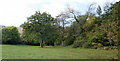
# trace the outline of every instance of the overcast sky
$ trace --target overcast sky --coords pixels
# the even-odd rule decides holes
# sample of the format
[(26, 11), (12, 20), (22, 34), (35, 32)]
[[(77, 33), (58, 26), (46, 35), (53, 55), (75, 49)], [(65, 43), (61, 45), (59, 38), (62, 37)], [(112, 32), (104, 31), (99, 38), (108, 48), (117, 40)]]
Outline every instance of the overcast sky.
[(60, 12), (64, 10), (67, 5), (71, 6), (72, 7), (77, 10), (78, 10), (82, 13), (86, 12), (87, 9), (90, 4), (94, 2), (102, 6), (104, 6), (105, 2), (113, 2), (113, 3), (117, 1), (120, 1), (120, 0), (0, 0), (0, 25), (11, 26), (17, 26), (17, 27), (24, 23), (26, 20), (27, 22), (27, 17), (28, 17), (35, 13), (35, 11), (45, 12), (49, 13), (54, 17), (60, 13)]

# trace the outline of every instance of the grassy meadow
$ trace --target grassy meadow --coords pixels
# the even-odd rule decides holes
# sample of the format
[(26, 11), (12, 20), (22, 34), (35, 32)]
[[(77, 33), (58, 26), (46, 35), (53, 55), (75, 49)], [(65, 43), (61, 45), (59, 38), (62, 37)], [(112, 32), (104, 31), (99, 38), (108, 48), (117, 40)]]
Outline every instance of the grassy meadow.
[(118, 51), (116, 50), (105, 50), (89, 49), (78, 48), (64, 47), (57, 47), (47, 46), (43, 48), (38, 47), (40, 46), (36, 46), (20, 45), (3, 45), (2, 48), (3, 46), (2, 51), (2, 59), (113, 59), (113, 58), (117, 59), (118, 57)]

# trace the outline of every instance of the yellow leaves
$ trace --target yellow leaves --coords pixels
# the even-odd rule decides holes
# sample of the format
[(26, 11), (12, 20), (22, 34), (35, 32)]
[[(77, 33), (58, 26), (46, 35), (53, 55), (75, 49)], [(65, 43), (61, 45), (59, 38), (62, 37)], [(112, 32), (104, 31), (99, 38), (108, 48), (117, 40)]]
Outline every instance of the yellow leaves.
[(100, 43), (98, 43), (98, 47), (102, 47), (103, 45)]
[(85, 28), (92, 24), (96, 18), (95, 16), (91, 17), (90, 17), (86, 22), (83, 27)]
[(98, 43), (92, 42), (92, 45), (96, 45)]
[(93, 19), (89, 19), (88, 22), (88, 24), (91, 24), (93, 21)]
[(98, 43), (92, 42), (92, 45), (100, 47), (104, 46), (100, 43)]
[(107, 39), (107, 37), (104, 37), (104, 39)]
[(90, 24), (95, 20), (95, 16), (93, 17), (88, 19), (88, 24)]

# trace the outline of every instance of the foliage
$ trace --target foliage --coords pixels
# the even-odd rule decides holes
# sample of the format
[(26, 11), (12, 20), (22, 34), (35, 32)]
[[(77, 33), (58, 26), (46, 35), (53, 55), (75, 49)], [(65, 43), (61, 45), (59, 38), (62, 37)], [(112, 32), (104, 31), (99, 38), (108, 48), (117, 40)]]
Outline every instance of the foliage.
[[(102, 15), (101, 13), (101, 9), (100, 6), (98, 6), (97, 11), (97, 12), (99, 16), (91, 15), (89, 15), (87, 21), (86, 19), (85, 23), (83, 23), (82, 27), (83, 31), (75, 40), (81, 41), (82, 40), (87, 40), (93, 42), (91, 43), (96, 43), (93, 45), (96, 49), (97, 47), (108, 46), (115, 46), (119, 44), (116, 42), (120, 42), (118, 40), (118, 33), (119, 29), (118, 25), (119, 27), (118, 23), (119, 19), (118, 15), (119, 17), (118, 11), (119, 13), (119, 9), (118, 7), (120, 3), (120, 2), (118, 2), (116, 3), (111, 5), (111, 6), (107, 4), (107, 6), (105, 6), (105, 11)], [(82, 45), (86, 46), (90, 44), (89, 43), (86, 42)], [(79, 45), (79, 42), (75, 42), (74, 45)], [(81, 27), (80, 25), (79, 27)], [(76, 28), (78, 28), (77, 26)]]
[(83, 40), (78, 41), (80, 40), (76, 41), (75, 41), (73, 45), (73, 48), (78, 48), (76, 47), (84, 48), (88, 48), (92, 46), (91, 44), (92, 43), (87, 41)]
[(20, 26), (23, 27), (24, 31), (22, 38), (23, 36), (23, 40), (30, 42), (31, 41), (32, 42), (36, 42), (36, 44), (40, 43), (41, 44), (41, 48), (44, 44), (49, 45), (54, 45), (54, 43), (57, 39), (57, 35), (60, 34), (56, 32), (58, 32), (56, 29), (57, 26), (56, 26), (54, 22), (54, 18), (50, 16), (52, 15), (45, 13), (46, 12), (41, 13), (39, 11), (37, 12), (33, 15), (29, 17), (28, 16), (28, 21)]
[[(118, 46), (120, 42), (119, 40), (118, 42), (118, 37), (119, 25), (118, 23), (120, 19), (119, 10), (120, 12), (119, 5), (120, 7), (120, 2), (117, 2), (113, 4), (106, 4), (105, 8), (104, 6), (104, 12), (99, 4), (97, 8), (93, 6), (97, 4), (91, 4), (88, 9), (88, 11), (84, 14), (82, 16), (79, 12), (79, 11), (72, 9), (74, 8), (67, 7), (65, 11), (61, 12), (56, 18), (54, 18), (49, 14), (45, 12), (41, 13), (38, 11), (34, 14), (27, 18), (28, 21), (21, 25), (22, 29), (23, 28), (22, 41), (21, 41), (23, 44), (38, 45), (40, 44), (42, 48), (44, 44), (48, 46), (53, 45), (51, 46), (57, 45), (68, 46), (73, 44), (73, 47), (78, 48), (76, 47), (87, 48), (96, 48), (106, 46)], [(70, 24), (70, 26), (66, 26), (69, 24)]]
[(19, 44), (20, 42), (20, 35), (17, 28), (12, 26), (13, 27), (9, 27), (2, 29), (2, 37), (3, 43), (8, 44)]

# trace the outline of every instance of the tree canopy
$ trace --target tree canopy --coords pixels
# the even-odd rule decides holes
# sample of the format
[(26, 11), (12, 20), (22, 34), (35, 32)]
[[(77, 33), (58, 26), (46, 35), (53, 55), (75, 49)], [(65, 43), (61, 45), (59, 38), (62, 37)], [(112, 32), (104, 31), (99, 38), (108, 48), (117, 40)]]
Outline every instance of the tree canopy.
[(56, 41), (57, 37), (56, 39), (57, 35), (57, 32), (54, 18), (49, 14), (45, 13), (47, 12), (40, 13), (38, 10), (35, 14), (29, 17), (28, 17), (27, 21), (28, 20), (27, 22), (20, 26), (23, 27), (24, 31), (23, 35), (23, 39), (27, 40), (28, 42), (31, 41), (36, 41), (38, 43), (39, 42), (42, 48), (43, 46), (43, 44), (52, 45), (54, 45), (54, 41)]
[(6, 44), (19, 44), (20, 42), (20, 35), (17, 28), (13, 26), (11, 27), (9, 27), (2, 29), (2, 42)]

